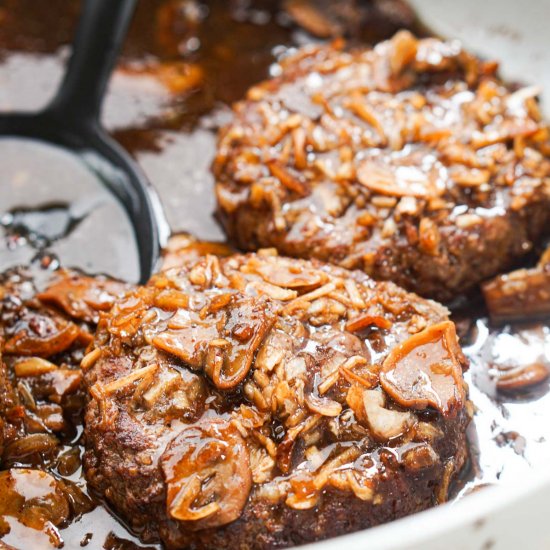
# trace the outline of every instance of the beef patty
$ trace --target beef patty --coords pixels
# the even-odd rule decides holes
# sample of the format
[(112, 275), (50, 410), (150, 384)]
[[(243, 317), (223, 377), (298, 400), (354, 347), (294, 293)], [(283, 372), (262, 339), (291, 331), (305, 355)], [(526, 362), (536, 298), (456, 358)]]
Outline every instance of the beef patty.
[(201, 258), (153, 277), (149, 284), (129, 292), (100, 320), (94, 346), (81, 362), (90, 397), (86, 413), (85, 473), (90, 486), (105, 499), (147, 543), (161, 539), (167, 548), (227, 548), (256, 549), (292, 546), (376, 525), (429, 507), (448, 498), (450, 484), (463, 467), (467, 457), (465, 430), (469, 420), (469, 407), (462, 372), (467, 364), (458, 344), (455, 328), (443, 306), (409, 293), (389, 282), (376, 283), (363, 273), (321, 263), (280, 257), (272, 249), (256, 254)]
[(534, 86), (513, 91), (496, 78), (497, 63), (481, 61), (464, 51), (458, 43), (429, 39), (418, 40), (403, 30), (392, 39), (371, 49), (344, 51), (337, 46), (306, 46), (280, 64), (280, 75), (249, 90), (247, 98), (234, 106), (234, 120), (221, 131), (214, 167), (219, 216), (236, 245), (245, 250), (274, 245), (282, 254), (332, 261), (344, 267), (362, 269), (376, 279), (391, 280), (422, 295), (447, 300), (510, 267), (550, 230), (550, 172), (548, 128), (541, 120)]

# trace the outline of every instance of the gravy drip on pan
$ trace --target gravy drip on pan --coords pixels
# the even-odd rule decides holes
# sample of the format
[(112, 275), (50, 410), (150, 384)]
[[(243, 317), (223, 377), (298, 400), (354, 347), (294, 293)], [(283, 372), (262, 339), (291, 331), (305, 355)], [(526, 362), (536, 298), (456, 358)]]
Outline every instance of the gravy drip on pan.
[[(313, 40), (326, 40), (346, 31), (352, 40), (373, 43), (390, 36), (403, 26), (419, 33), (410, 12), (394, 1), (357, 3), (345, 1), (340, 12), (312, 19), (302, 7), (306, 2), (287, 2), (285, 11), (274, 2), (212, 1), (207, 5), (189, 0), (142, 0), (132, 28), (124, 58), (115, 75), (105, 109), (105, 124), (119, 141), (134, 154), (161, 195), (173, 231), (189, 231), (204, 239), (221, 239), (222, 233), (209, 214), (214, 210), (213, 182), (210, 173), (217, 125), (227, 120), (227, 104), (240, 99), (251, 85), (279, 71), (275, 60), (291, 48)], [(41, 448), (43, 457), (25, 451), (25, 444), (11, 450), (12, 459), (0, 474), (0, 500), (13, 502), (13, 509), (0, 504), (0, 528), (4, 543), (15, 548), (54, 547), (63, 539), (66, 548), (97, 548), (118, 549), (153, 548), (141, 545), (105, 507), (88, 495), (80, 469), (82, 396), (78, 388), (78, 365), (94, 321), (89, 312), (81, 311), (79, 323), (58, 318), (57, 330), (72, 340), (71, 351), (42, 348), (43, 359), (18, 366), (19, 374), (36, 375), (17, 380), (0, 405), (0, 410), (14, 410), (13, 427), (22, 431), (21, 405), (35, 409), (25, 429), (31, 449)], [(473, 469), (459, 493), (464, 495), (482, 485), (516, 477), (530, 468), (549, 463), (550, 442), (543, 437), (550, 420), (550, 395), (545, 381), (534, 387), (513, 388), (520, 370), (542, 374), (550, 366), (550, 332), (545, 325), (491, 327), (482, 308), (456, 315), (471, 366), (466, 376), (477, 409), (473, 432)], [(79, 1), (57, 0), (39, 3), (31, 0), (0, 0), (0, 109), (38, 109), (56, 88), (78, 13)], [(51, 246), (31, 248), (36, 235), (14, 230), (13, 219), (26, 213), (24, 204), (12, 205), (23, 210), (7, 213), (3, 201), (0, 214), (0, 267), (29, 261), (38, 249), (46, 251), (36, 257), (31, 274), (39, 289), (49, 267), (57, 267)], [(43, 214), (53, 223), (56, 217), (67, 220), (68, 202), (40, 205), (35, 220)], [(8, 278), (22, 296), (32, 296), (34, 291), (27, 275), (16, 272)], [(56, 246), (74, 250), (77, 226), (54, 242)], [(85, 266), (90, 272), (117, 270), (91, 258)], [(63, 364), (62, 378), (54, 384), (51, 363)], [(111, 288), (100, 298), (91, 299), (103, 308), (116, 288)], [(32, 498), (37, 496), (44, 520), (34, 517)], [(0, 370), (0, 383), (5, 386), (6, 370)], [(24, 515), (14, 508), (27, 501)]]

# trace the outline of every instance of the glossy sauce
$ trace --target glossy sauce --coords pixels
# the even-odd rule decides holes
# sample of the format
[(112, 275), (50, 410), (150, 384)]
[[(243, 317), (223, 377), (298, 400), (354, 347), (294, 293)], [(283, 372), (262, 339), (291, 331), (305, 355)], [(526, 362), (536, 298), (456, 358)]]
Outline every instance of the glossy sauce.
[[(188, 231), (203, 239), (223, 240), (223, 234), (213, 218), (214, 201), (210, 164), (215, 151), (215, 126), (227, 116), (227, 105), (243, 96), (247, 88), (276, 70), (276, 58), (291, 48), (314, 39), (304, 31), (291, 24), (289, 17), (280, 11), (274, 1), (213, 0), (207, 4), (172, 0), (142, 0), (131, 30), (123, 62), (114, 76), (104, 111), (104, 125), (136, 157), (159, 193), (173, 232)], [(537, 359), (550, 367), (550, 333), (547, 327), (490, 329), (483, 314), (461, 321), (468, 326), (465, 352), (472, 361), (467, 377), (471, 397), (478, 408), (472, 435), (474, 453), (473, 468), (460, 493), (464, 495), (478, 486), (516, 477), (534, 466), (549, 464), (550, 444), (544, 437), (550, 422), (550, 398), (545, 385), (520, 398), (498, 394), (487, 370), (500, 362), (532, 360), (528, 355), (536, 350)], [(39, 196), (36, 185), (21, 189), (13, 178), (0, 182), (0, 270), (36, 259), (40, 264), (45, 250), (66, 265), (78, 265), (90, 272), (106, 272), (131, 280), (135, 278), (125, 245), (129, 238), (123, 222), (115, 228), (101, 220), (121, 218), (95, 191), (83, 202), (82, 187), (68, 185), (59, 189), (60, 195)], [(38, 2), (31, 0), (0, 0), (0, 109), (36, 109), (45, 104), (58, 83), (80, 3), (73, 0)], [(101, 504), (60, 531), (66, 548), (144, 548)], [(11, 532), (3, 541), (15, 548), (44, 547), (30, 530), (10, 518)], [(397, 27), (376, 20), (354, 37), (361, 41), (375, 41), (391, 36)], [(14, 161), (13, 144), (0, 145), (0, 166), (4, 166), (2, 159)], [(53, 166), (46, 156), (27, 168), (36, 173)], [(66, 477), (56, 470), (55, 475), (83, 484), (80, 469)], [(90, 248), (90, 235), (96, 236), (99, 253)]]
[(126, 211), (81, 158), (62, 149), (41, 142), (16, 138), (0, 138), (0, 201), (2, 212), (0, 219), (0, 230), (4, 234), (0, 244), (0, 272), (16, 265), (24, 265), (47, 256), (58, 265), (75, 266), (90, 272), (103, 272), (128, 281), (138, 281), (138, 255), (132, 226)]
[(462, 494), (482, 485), (515, 480), (530, 469), (547, 467), (550, 456), (550, 439), (547, 434), (550, 420), (550, 395), (547, 382), (543, 382), (529, 391), (505, 393), (497, 391), (494, 376), (494, 370), (540, 363), (550, 371), (550, 330), (547, 323), (528, 325), (515, 325), (492, 329), (485, 317), (472, 320), (472, 329), (464, 344), (464, 351), (471, 361), (470, 371), (465, 375), (470, 388), (470, 398), (477, 408), (474, 420), (475, 428), (471, 430), (473, 469), (472, 478), (467, 482)]

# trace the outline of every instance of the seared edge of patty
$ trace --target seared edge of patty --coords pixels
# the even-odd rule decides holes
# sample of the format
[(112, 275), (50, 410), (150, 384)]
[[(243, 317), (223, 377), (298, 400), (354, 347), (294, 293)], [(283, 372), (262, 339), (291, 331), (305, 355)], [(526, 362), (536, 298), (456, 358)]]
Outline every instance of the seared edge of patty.
[(148, 285), (130, 292), (100, 321), (94, 348), (83, 361), (90, 399), (86, 414), (86, 475), (90, 485), (147, 541), (161, 539), (168, 548), (232, 547), (255, 548), (281, 547), (340, 534), (388, 521), (446, 500), (451, 482), (466, 463), (467, 451), (465, 431), (469, 416), (462, 370), (467, 363), (458, 346), (454, 327), (442, 306), (406, 292), (391, 283), (374, 283), (367, 275), (324, 264), (284, 258), (272, 250), (221, 259), (211, 256), (155, 276)]

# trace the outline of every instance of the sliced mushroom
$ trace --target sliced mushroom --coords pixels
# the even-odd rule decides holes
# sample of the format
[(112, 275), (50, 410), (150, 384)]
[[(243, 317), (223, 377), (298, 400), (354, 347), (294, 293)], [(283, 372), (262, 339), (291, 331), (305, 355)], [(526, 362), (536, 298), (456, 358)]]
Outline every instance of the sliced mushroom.
[(74, 272), (62, 270), (56, 280), (43, 292), (36, 296), (44, 303), (58, 307), (73, 318), (89, 322), (98, 322), (99, 312), (109, 310), (117, 297), (122, 296), (129, 286), (124, 283), (102, 277), (88, 277)]
[(77, 392), (81, 388), (82, 372), (78, 369), (57, 368), (57, 369), (35, 376), (28, 375), (27, 382), (32, 389), (33, 395), (37, 398), (46, 398), (57, 402), (63, 397)]
[(231, 344), (226, 351), (223, 362), (215, 366), (211, 375), (213, 382), (221, 389), (230, 389), (239, 384), (246, 376), (251, 366), (255, 354), (271, 327), (275, 319), (268, 302), (244, 299), (229, 311), (227, 323), (222, 334)]
[(4, 448), (3, 461), (13, 463), (18, 462), (22, 462), (22, 459), (32, 456), (43, 458), (53, 453), (59, 445), (58, 439), (54, 435), (43, 433), (34, 433), (14, 439)]
[(484, 296), (492, 321), (496, 323), (502, 323), (513, 321), (547, 317), (550, 313), (550, 263), (546, 263), (543, 258), (537, 267), (529, 269), (520, 269), (507, 274), (500, 275), (485, 283), (482, 287)]
[(291, 289), (303, 289), (312, 290), (322, 285), (328, 280), (328, 276), (320, 270), (304, 266), (297, 266), (296, 262), (280, 257), (276, 257), (271, 260), (257, 261), (250, 261), (247, 268), (258, 274), (267, 282), (276, 286)]
[(427, 198), (434, 195), (430, 182), (427, 175), (418, 171), (413, 168), (408, 172), (400, 177), (397, 176), (395, 167), (387, 165), (372, 159), (365, 159), (359, 166), (357, 170), (357, 179), (360, 184), (366, 187), (375, 193), (395, 197), (406, 197)]
[(322, 38), (332, 38), (346, 34), (358, 24), (357, 18), (361, 13), (354, 2), (349, 0), (335, 2), (328, 0), (286, 0), (283, 5), (286, 13), (299, 25), (313, 35)]
[(340, 403), (331, 399), (325, 397), (321, 397), (315, 393), (309, 393), (305, 395), (305, 401), (307, 406), (311, 412), (320, 414), (320, 415), (328, 417), (337, 417), (342, 411), (342, 407)]
[(406, 451), (402, 457), (402, 462), (405, 468), (410, 471), (419, 471), (433, 466), (439, 462), (439, 457), (431, 445), (427, 443), (422, 443)]
[(147, 411), (147, 419), (162, 419), (166, 422), (176, 418), (187, 422), (197, 419), (203, 411), (206, 397), (205, 387), (206, 383), (202, 378), (186, 369), (177, 369), (170, 367), (163, 367), (154, 373), (152, 384), (144, 388), (144, 392), (140, 395), (136, 396)]
[(208, 342), (217, 339), (220, 335), (216, 319), (201, 320), (198, 314), (194, 312), (188, 312), (186, 323), (174, 328), (169, 329), (160, 333), (153, 338), (152, 342), (155, 347), (161, 350), (169, 353), (179, 358), (192, 367), (199, 369), (204, 362)]
[(496, 384), (498, 390), (504, 392), (524, 391), (530, 389), (546, 380), (550, 377), (550, 368), (539, 362), (535, 362), (527, 365), (522, 365), (518, 367), (510, 369), (501, 374), (497, 379)]
[(256, 356), (255, 369), (270, 372), (281, 363), (282, 363), (289, 350), (291, 351), (293, 342), (292, 338), (282, 330), (272, 330), (266, 338)]
[(255, 354), (275, 319), (268, 301), (254, 299), (235, 294), (226, 307), (207, 315), (181, 309), (177, 321), (170, 320), (169, 329), (154, 336), (152, 343), (159, 349), (175, 355), (193, 367), (203, 368), (217, 387), (224, 390), (234, 388), (246, 377)]
[(225, 420), (207, 418), (185, 428), (171, 442), (161, 457), (160, 463), (167, 487), (167, 513), (172, 519), (189, 522), (189, 529), (201, 529), (221, 526), (233, 521), (239, 517), (246, 503), (252, 484), (252, 476), (247, 445), (235, 427)]
[(138, 287), (134, 292), (130, 293), (124, 298), (116, 302), (110, 312), (108, 330), (113, 336), (118, 337), (125, 341), (129, 342), (140, 328), (146, 315), (153, 303), (155, 295), (155, 291), (149, 287)]
[(201, 241), (196, 240), (194, 237), (186, 233), (182, 233), (171, 236), (163, 251), (162, 264), (161, 269), (165, 271), (172, 268), (181, 267), (206, 255), (214, 255), (222, 257), (230, 255), (232, 251), (231, 247), (224, 243)]
[(18, 323), (16, 332), (6, 341), (4, 349), (5, 353), (29, 356), (49, 357), (67, 350), (80, 335), (80, 331), (77, 326), (52, 312), (44, 311), (25, 310), (25, 311)]
[(458, 344), (454, 323), (447, 321), (431, 326), (409, 338), (392, 350), (383, 363), (380, 379), (382, 387), (396, 402), (405, 407), (419, 409), (424, 409), (430, 406), (435, 408), (445, 416), (452, 416), (463, 406), (465, 399), (465, 391), (461, 368), (467, 363)]

